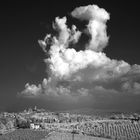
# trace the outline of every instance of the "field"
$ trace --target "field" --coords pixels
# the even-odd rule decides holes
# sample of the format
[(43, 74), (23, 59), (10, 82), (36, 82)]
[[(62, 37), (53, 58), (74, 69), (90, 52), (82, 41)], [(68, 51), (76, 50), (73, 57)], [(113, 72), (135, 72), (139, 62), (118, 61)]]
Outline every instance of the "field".
[(108, 140), (110, 139), (97, 137), (83, 135), (81, 134), (77, 134), (65, 133), (61, 133), (55, 132), (53, 133), (47, 138), (41, 140)]
[[(140, 123), (132, 123), (128, 121), (111, 121), (108, 120), (104, 121), (99, 121), (95, 123), (95, 122), (90, 123), (82, 124), (79, 129), (85, 129), (81, 132), (85, 132), (82, 134), (83, 133), (78, 134), (64, 133), (54, 132), (52, 133), (48, 136), (48, 131), (44, 130), (40, 130), (22, 129), (18, 129), (14, 131), (1, 136), (0, 135), (0, 140), (75, 140), (104, 140), (108, 138), (120, 140), (139, 140), (140, 138)], [(90, 134), (88, 135), (85, 134)], [(46, 137), (47, 135), (48, 137)]]
[(81, 127), (80, 129), (84, 128), (83, 129), (83, 130), (87, 135), (88, 133), (94, 135), (92, 136), (97, 136), (109, 138), (123, 140), (139, 140), (140, 138), (140, 124), (139, 122), (135, 123), (131, 123), (130, 121), (123, 121), (117, 120), (119, 121), (115, 120), (116, 121), (106, 120), (107, 121), (102, 120), (104, 121), (99, 121), (95, 123), (86, 123), (83, 128), (83, 126), (79, 126)]
[(0, 136), (0, 140), (40, 140), (44, 138), (48, 135), (48, 132), (46, 131), (37, 130), (23, 129), (18, 129), (10, 133), (8, 133), (4, 135)]
[(81, 131), (81, 132), (79, 131), (79, 134), (75, 133), (63, 132), (54, 132), (50, 133), (46, 130), (41, 130), (23, 129), (18, 129), (14, 131), (1, 136), (0, 135), (0, 140), (105, 140), (109, 139), (120, 140), (140, 140), (140, 124), (139, 122), (135, 123), (129, 122), (131, 121), (115, 120), (97, 120), (99, 121), (91, 122), (87, 122), (82, 124), (82, 123), (78, 125), (77, 130), (82, 130)]
[(0, 136), (0, 140), (109, 140), (105, 138), (95, 137), (77, 134), (65, 133), (54, 132), (52, 133), (48, 136), (48, 132), (46, 131), (39, 131), (38, 129), (38, 131), (27, 129), (18, 129), (20, 130), (16, 130), (10, 133), (6, 134), (2, 136)]

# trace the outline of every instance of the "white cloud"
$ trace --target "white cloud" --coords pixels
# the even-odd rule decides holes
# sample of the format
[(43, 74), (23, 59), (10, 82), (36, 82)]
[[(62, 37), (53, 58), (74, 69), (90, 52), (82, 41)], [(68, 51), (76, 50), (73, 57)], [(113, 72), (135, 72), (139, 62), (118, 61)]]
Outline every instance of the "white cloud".
[[(110, 17), (108, 12), (104, 9), (100, 8), (96, 5), (90, 5), (88, 6), (84, 6), (77, 8), (71, 13), (73, 17), (82, 20), (88, 20), (88, 24), (86, 29), (91, 37), (91, 40), (86, 44), (85, 49), (77, 51), (74, 47), (76, 43), (80, 41), (81, 34), (85, 34), (85, 32), (79, 31), (74, 24), (70, 29), (67, 25), (67, 18), (65, 17), (62, 18), (56, 17), (53, 27), (58, 33), (56, 36), (49, 34), (43, 40), (39, 40), (39, 43), (45, 53), (48, 57), (44, 60), (47, 66), (48, 65), (51, 72), (48, 79), (44, 79), (41, 85), (37, 86), (27, 84), (22, 94), (29, 96), (32, 95), (36, 96), (44, 94), (48, 97), (67, 97), (73, 99), (80, 96), (83, 97), (92, 96), (96, 98), (98, 94), (109, 97), (109, 95), (123, 94), (124, 92), (129, 93), (139, 94), (140, 89), (140, 85), (137, 81), (137, 78), (140, 73), (140, 65), (131, 65), (124, 61), (120, 60), (111, 59), (102, 51), (106, 46), (108, 42), (108, 37), (106, 31), (106, 23)], [(67, 83), (66, 85), (61, 84), (63, 83)]]
[(123, 90), (129, 92), (127, 91), (131, 91), (131, 86), (129, 82), (126, 82), (122, 84), (122, 88)]
[(58, 40), (60, 44), (66, 44), (68, 39), (69, 39), (70, 34), (70, 30), (68, 29), (66, 24), (67, 18), (65, 17), (62, 18), (56, 17), (54, 27), (53, 25), (54, 29), (58, 30), (59, 33)]
[(95, 51), (102, 51), (102, 50), (106, 45), (108, 41), (108, 38), (106, 32), (106, 21), (110, 18), (108, 13), (105, 9), (101, 8), (100, 8), (96, 5), (89, 5), (87, 6), (82, 6), (77, 8), (71, 13), (73, 17), (83, 20), (88, 20), (89, 22), (90, 23), (86, 26), (88, 27), (87, 30), (88, 30), (90, 35), (91, 35), (91, 39), (88, 46), (86, 47)]
[(25, 86), (25, 88), (21, 93), (21, 95), (33, 96), (37, 96), (41, 94), (42, 94), (42, 89), (40, 84), (37, 86), (33, 84), (31, 85), (30, 86), (28, 82)]
[(138, 82), (128, 81), (124, 83), (123, 82), (122, 87), (123, 91), (131, 94), (140, 94), (140, 83)]
[(135, 95), (136, 94), (140, 94), (140, 83), (136, 82), (135, 82), (133, 86), (134, 90)]
[(80, 96), (88, 96), (89, 92), (89, 90), (84, 88), (80, 88), (79, 90), (78, 88), (78, 93), (80, 93)]

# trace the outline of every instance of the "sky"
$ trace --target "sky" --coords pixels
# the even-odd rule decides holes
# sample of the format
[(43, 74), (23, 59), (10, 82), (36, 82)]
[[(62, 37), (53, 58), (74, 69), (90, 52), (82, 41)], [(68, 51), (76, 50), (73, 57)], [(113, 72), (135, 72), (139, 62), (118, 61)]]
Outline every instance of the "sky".
[(128, 1), (124, 4), (121, 0), (109, 2), (98, 0), (93, 1), (87, 0), (83, 2), (81, 1), (52, 1), (33, 2), (21, 2), (1, 3), (0, 8), (0, 48), (1, 46), (0, 55), (0, 111), (17, 111), (35, 105), (52, 110), (84, 108), (102, 109), (139, 111), (140, 101), (140, 61), (139, 48), (140, 44), (139, 40), (140, 22), (138, 2), (132, 1)]

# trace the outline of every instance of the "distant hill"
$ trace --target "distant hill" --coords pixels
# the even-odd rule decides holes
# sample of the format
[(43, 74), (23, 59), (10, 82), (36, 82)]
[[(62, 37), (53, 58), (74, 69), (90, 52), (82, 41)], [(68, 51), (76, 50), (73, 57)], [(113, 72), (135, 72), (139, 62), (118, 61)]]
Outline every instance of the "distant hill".
[(136, 113), (134, 111), (132, 112), (125, 110), (126, 111), (122, 110), (114, 110), (100, 109), (86, 108), (82, 108), (80, 109), (76, 109), (68, 110), (56, 111), (59, 112), (65, 112), (70, 113), (74, 114), (72, 113), (76, 114), (80, 114), (91, 115), (92, 116), (93, 115), (97, 116), (95, 115), (103, 117), (108, 116), (115, 114), (119, 114), (124, 113), (122, 114), (127, 114)]

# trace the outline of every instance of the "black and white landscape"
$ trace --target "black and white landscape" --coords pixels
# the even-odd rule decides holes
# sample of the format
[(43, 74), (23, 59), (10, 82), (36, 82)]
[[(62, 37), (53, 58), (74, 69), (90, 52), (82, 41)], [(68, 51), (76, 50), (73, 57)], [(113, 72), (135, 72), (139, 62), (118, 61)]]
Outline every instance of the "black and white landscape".
[(140, 74), (139, 37), (139, 8), (137, 3), (132, 2), (122, 3), (122, 1), (112, 2), (101, 2), (97, 1), (75, 2), (70, 1), (64, 2), (51, 2), (40, 3), (32, 2), (27, 3), (23, 2), (3, 3), (0, 11), (1, 19), (1, 42), (0, 61), (1, 65), (0, 80), (0, 132), (2, 135), (0, 139), (63, 139), (121, 139), (140, 140), (140, 116), (139, 112), (140, 100)]

